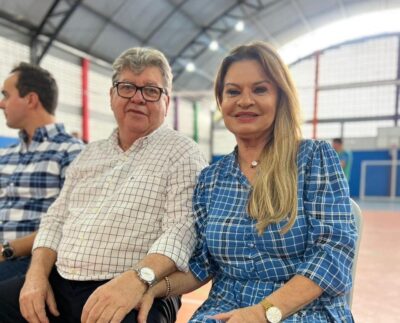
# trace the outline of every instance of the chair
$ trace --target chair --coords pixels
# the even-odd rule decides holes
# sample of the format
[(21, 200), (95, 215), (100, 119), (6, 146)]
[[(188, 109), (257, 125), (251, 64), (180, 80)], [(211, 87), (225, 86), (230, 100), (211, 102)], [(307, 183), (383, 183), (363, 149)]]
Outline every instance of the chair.
[(355, 247), (355, 253), (352, 270), (352, 278), (353, 286), (352, 288), (347, 295), (347, 301), (351, 309), (352, 304), (354, 287), (355, 278), (357, 263), (359, 251), (360, 244), (362, 232), (363, 221), (362, 217), (362, 213), (360, 208), (358, 204), (352, 199), (350, 199), (351, 203), (352, 212), (355, 218), (355, 222), (358, 234), (358, 236)]

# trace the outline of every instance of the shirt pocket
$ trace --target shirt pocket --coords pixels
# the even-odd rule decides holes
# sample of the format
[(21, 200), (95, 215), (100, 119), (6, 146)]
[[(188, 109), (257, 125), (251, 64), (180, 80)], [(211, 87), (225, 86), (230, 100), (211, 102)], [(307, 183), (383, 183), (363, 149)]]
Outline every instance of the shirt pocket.
[(161, 217), (165, 212), (167, 179), (162, 174), (156, 173), (142, 173), (140, 174), (133, 174), (120, 184), (118, 188), (113, 194), (112, 202), (110, 200), (110, 206), (113, 210), (112, 213), (116, 214), (118, 218), (122, 221), (130, 222), (133, 216), (136, 222), (146, 222), (150, 221), (155, 222), (161, 220)]

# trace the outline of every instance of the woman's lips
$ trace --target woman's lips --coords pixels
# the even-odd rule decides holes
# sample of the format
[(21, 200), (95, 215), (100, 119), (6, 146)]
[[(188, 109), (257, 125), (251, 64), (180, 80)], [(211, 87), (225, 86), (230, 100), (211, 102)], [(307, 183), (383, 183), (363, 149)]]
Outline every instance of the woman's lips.
[(258, 117), (258, 114), (250, 112), (240, 112), (234, 115), (236, 116), (234, 117), (239, 118), (253, 118)]

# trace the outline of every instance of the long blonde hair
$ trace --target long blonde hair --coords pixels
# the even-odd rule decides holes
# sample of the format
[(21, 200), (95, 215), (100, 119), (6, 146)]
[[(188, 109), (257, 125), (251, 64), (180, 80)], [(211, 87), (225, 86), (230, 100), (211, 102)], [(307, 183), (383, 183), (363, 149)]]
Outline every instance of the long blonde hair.
[(222, 62), (216, 77), (214, 92), (219, 107), (222, 102), (225, 76), (232, 63), (244, 60), (255, 60), (262, 66), (265, 73), (278, 87), (278, 100), (275, 119), (271, 128), (268, 140), (262, 152), (257, 170), (258, 171), (248, 204), (248, 214), (257, 221), (256, 229), (260, 235), (265, 231), (266, 227), (272, 223), (277, 223), (285, 219), (289, 220), (280, 233), (286, 233), (293, 225), (297, 216), (297, 188), (298, 180), (296, 159), (301, 138), (300, 119), (300, 106), (297, 92), (289, 71), (277, 52), (270, 46), (263, 42), (254, 42), (249, 44), (236, 47)]

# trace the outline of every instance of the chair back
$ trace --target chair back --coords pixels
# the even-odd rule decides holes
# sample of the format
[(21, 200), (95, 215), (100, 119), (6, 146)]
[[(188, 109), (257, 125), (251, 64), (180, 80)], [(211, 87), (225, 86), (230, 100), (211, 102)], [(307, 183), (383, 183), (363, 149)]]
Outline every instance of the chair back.
[(351, 203), (352, 212), (355, 218), (355, 222), (357, 230), (358, 236), (356, 243), (355, 249), (355, 253), (353, 262), (352, 273), (352, 281), (353, 285), (351, 290), (350, 291), (347, 295), (347, 300), (350, 307), (351, 309), (352, 304), (354, 287), (356, 271), (358, 257), (361, 238), (362, 232), (363, 222), (361, 209), (357, 203), (352, 199), (350, 199)]

